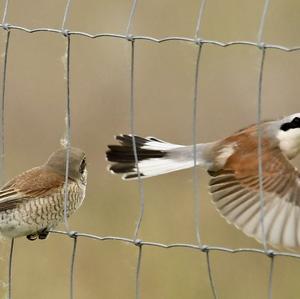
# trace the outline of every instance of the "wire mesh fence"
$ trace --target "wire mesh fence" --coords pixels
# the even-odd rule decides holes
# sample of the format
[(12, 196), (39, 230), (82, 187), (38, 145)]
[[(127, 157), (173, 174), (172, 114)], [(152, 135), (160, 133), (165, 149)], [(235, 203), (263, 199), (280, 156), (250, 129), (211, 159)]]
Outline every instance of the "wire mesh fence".
[[(137, 152), (135, 139), (133, 136), (134, 154), (138, 175), (138, 187), (140, 202), (140, 212), (132, 238), (126, 238), (118, 236), (100, 236), (82, 232), (72, 231), (69, 227), (66, 210), (68, 193), (65, 192), (64, 206), (65, 210), (64, 220), (65, 224), (65, 231), (52, 230), (53, 234), (60, 234), (73, 239), (73, 247), (70, 262), (69, 298), (73, 299), (76, 297), (74, 291), (74, 274), (76, 270), (76, 253), (78, 239), (90, 238), (100, 241), (113, 241), (125, 243), (135, 246), (137, 250), (135, 284), (135, 299), (141, 298), (141, 271), (143, 256), (143, 248), (148, 246), (157, 247), (165, 249), (180, 248), (197, 251), (206, 256), (207, 272), (213, 298), (218, 298), (218, 289), (215, 283), (210, 260), (210, 253), (214, 251), (236, 254), (256, 254), (263, 255), (270, 260), (268, 287), (268, 298), (272, 298), (272, 279), (275, 259), (279, 256), (286, 256), (299, 259), (300, 255), (286, 252), (276, 251), (269, 249), (264, 238), (263, 249), (249, 248), (232, 249), (224, 247), (207, 245), (202, 242), (199, 213), (200, 205), (199, 177), (196, 170), (197, 160), (196, 154), (197, 120), (197, 112), (199, 105), (199, 79), (201, 75), (200, 65), (202, 49), (207, 45), (219, 47), (227, 47), (238, 45), (257, 48), (261, 52), (257, 88), (257, 111), (258, 137), (258, 156), (261, 157), (261, 139), (259, 127), (261, 116), (264, 63), (269, 49), (288, 52), (300, 51), (300, 47), (287, 47), (280, 45), (264, 43), (263, 37), (265, 21), (267, 17), (270, 1), (265, 0), (256, 41), (235, 41), (223, 42), (215, 40), (201, 39), (201, 21), (205, 12), (206, 0), (200, 2), (194, 37), (170, 36), (159, 39), (151, 36), (133, 35), (131, 29), (136, 10), (137, 0), (133, 0), (132, 3), (125, 34), (103, 33), (91, 34), (87, 32), (71, 31), (66, 28), (66, 24), (72, 4), (71, 0), (67, 1), (60, 29), (50, 28), (27, 28), (6, 22), (9, 8), (9, 0), (4, 2), (4, 12), (0, 26), (6, 33), (3, 61), (1, 107), (0, 111), (1, 115), (0, 139), (1, 143), (0, 152), (0, 168), (3, 176), (5, 145), (4, 135), (5, 125), (5, 102), (7, 74), (7, 63), (9, 59), (10, 41), (11, 34), (15, 31), (21, 31), (31, 34), (39, 32), (47, 33), (51, 32), (63, 36), (66, 42), (65, 68), (66, 86), (66, 144), (69, 149), (71, 145), (71, 137), (72, 117), (70, 107), (71, 102), (70, 89), (70, 68), (72, 64), (72, 37), (77, 36), (92, 39), (107, 37), (127, 40), (131, 47), (131, 52), (129, 65), (130, 83), (130, 100), (128, 104), (130, 117), (130, 133), (134, 136), (136, 131), (135, 90), (135, 44), (141, 40), (153, 43), (165, 43), (176, 41), (193, 44), (197, 50), (196, 59), (194, 63), (194, 80), (193, 105), (191, 113), (192, 123), (192, 138), (194, 159), (193, 178), (193, 185), (195, 220), (195, 228), (196, 244), (178, 243), (167, 244), (146, 241), (139, 238), (140, 230), (143, 219), (145, 204), (144, 186), (139, 173)], [(14, 242), (12, 239), (9, 260), (9, 283), (8, 298), (12, 299)], [(260, 220), (263, 232), (264, 222), (264, 205), (262, 175), (262, 163), (260, 158), (259, 164), (261, 215)], [(67, 191), (68, 177), (68, 156), (67, 156), (66, 179), (65, 186)]]

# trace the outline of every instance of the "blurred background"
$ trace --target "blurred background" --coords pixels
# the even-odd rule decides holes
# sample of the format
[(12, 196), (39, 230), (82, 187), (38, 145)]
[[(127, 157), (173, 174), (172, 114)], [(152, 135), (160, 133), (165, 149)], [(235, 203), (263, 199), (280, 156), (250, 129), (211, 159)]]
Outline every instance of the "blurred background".
[[(130, 42), (114, 38), (91, 38), (71, 36), (71, 74), (72, 144), (85, 150), (88, 157), (89, 180), (86, 199), (82, 207), (69, 221), (72, 230), (105, 236), (110, 235), (132, 238), (139, 212), (138, 182), (125, 182), (107, 172), (105, 157), (106, 145), (114, 142), (113, 136), (119, 133), (128, 133), (130, 121)], [(65, 129), (66, 86), (64, 60), (66, 41), (63, 35), (43, 32), (31, 34), (14, 30), (11, 34), (8, 59), (5, 116), (5, 180), (29, 168), (43, 163), (51, 152), (58, 148)], [(136, 134), (153, 136), (180, 144), (190, 144), (192, 140), (192, 115), (195, 67), (197, 48), (195, 44), (177, 41), (159, 43), (137, 40), (136, 44), (135, 89), (136, 111)], [(257, 48), (249, 46), (232, 46), (225, 48), (204, 44), (201, 57), (199, 82), (197, 142), (208, 142), (225, 136), (256, 121), (259, 66), (261, 53)], [(145, 193), (145, 212), (139, 237), (143, 240), (166, 243), (196, 243), (195, 237), (192, 171), (187, 170), (144, 181)], [(137, 248), (123, 243), (110, 241), (101, 242), (79, 237), (75, 268), (75, 298), (134, 298)], [(69, 298), (69, 270), (73, 240), (64, 236), (52, 234), (46, 241), (29, 242), (26, 238), (16, 239), (13, 266), (13, 299), (35, 298)], [(194, 250), (182, 249), (165, 249), (146, 246), (143, 250), (141, 269), (141, 299), (211, 298), (205, 254)], [(255, 254), (231, 254), (211, 252), (212, 269), (219, 298), (266, 298), (270, 260), (264, 256)], [(300, 52), (288, 53), (276, 50), (267, 50), (264, 73), (262, 97), (263, 118), (279, 118), (299, 111), (300, 86), (299, 82)], [(243, 40), (256, 41), (264, 0), (208, 0), (202, 22), (201, 38), (223, 41)], [(138, 2), (131, 30), (132, 34), (156, 37), (177, 36), (194, 37), (200, 1), (151, 0)], [(93, 33), (125, 33), (131, 5), (129, 0), (72, 0), (66, 29)], [(207, 190), (208, 176), (200, 169), (201, 202), (200, 227), (203, 244), (230, 247), (262, 247), (256, 241), (246, 236), (221, 218), (212, 205)], [(263, 38), (265, 42), (291, 47), (300, 45), (300, 2), (295, 0), (272, 0), (267, 16)], [(58, 0), (10, 0), (8, 10), (7, 23), (31, 28), (44, 27), (61, 29), (66, 1)], [(291, 258), (275, 257), (273, 298), (299, 298), (300, 261)], [(9, 241), (3, 240), (0, 244), (0, 258), (1, 299), (6, 297), (7, 268)], [(2, 29), (0, 44), (3, 55), (6, 32)], [(1, 1), (1, 17), (5, 1)]]

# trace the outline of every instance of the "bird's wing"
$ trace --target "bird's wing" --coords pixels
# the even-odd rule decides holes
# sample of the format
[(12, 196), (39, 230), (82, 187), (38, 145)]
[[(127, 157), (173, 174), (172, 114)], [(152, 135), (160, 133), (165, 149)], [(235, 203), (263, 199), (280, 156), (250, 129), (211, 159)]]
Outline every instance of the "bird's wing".
[(21, 203), (31, 198), (38, 197), (44, 197), (50, 194), (59, 188), (63, 186), (64, 182), (64, 177), (48, 169), (41, 167), (37, 167), (27, 171), (16, 177), (11, 180), (2, 187), (0, 191), (0, 212), (6, 210), (15, 208)]
[[(238, 152), (230, 157), (222, 170), (209, 173), (212, 177), (209, 184), (210, 191), (214, 202), (218, 211), (225, 217), (227, 221), (233, 224), (247, 234), (254, 237), (261, 242), (263, 241), (263, 231), (264, 231), (267, 242), (276, 247), (296, 248), (300, 248), (300, 175), (296, 168), (293, 167), (279, 149), (277, 148), (268, 151), (264, 151), (262, 157), (263, 175), (262, 177), (264, 202), (263, 213), (261, 211), (260, 192), (258, 170), (257, 150), (243, 154)], [(262, 229), (261, 220), (262, 213), (264, 216), (263, 224), (264, 230)]]

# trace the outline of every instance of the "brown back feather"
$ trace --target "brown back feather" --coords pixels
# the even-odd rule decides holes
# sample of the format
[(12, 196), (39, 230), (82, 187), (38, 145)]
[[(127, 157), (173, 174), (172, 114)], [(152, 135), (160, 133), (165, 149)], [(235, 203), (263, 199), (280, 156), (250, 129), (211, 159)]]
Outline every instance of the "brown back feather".
[(64, 182), (64, 176), (60, 175), (44, 166), (40, 167), (33, 168), (25, 172), (14, 178), (7, 183), (1, 188), (0, 193), (0, 211), (4, 211), (10, 209), (14, 209), (21, 203), (32, 198), (39, 197), (45, 197), (51, 194), (56, 191), (63, 186)]

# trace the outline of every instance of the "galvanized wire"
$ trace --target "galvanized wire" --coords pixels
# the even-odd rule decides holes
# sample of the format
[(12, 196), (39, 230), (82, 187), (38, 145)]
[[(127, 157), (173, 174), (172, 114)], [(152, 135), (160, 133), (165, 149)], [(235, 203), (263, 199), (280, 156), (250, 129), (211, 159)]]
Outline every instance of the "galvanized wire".
[(67, 40), (66, 49), (66, 58), (65, 56), (66, 62), (66, 88), (67, 92), (66, 101), (66, 132), (65, 136), (66, 152), (66, 168), (65, 173), (64, 196), (64, 224), (67, 231), (69, 231), (68, 216), (67, 210), (68, 202), (68, 190), (69, 168), (70, 155), (71, 143), (71, 105), (70, 100), (71, 102), (70, 95), (70, 40), (70, 36), (66, 31), (66, 42)]
[(272, 254), (268, 256), (270, 256), (270, 266), (268, 282), (268, 299), (272, 299), (272, 292), (273, 280), (274, 266), (275, 260), (275, 256), (273, 256)]
[(265, 58), (265, 49), (266, 48), (262, 47), (260, 64), (259, 71), (258, 87), (257, 110), (257, 132), (258, 138), (257, 136), (258, 142), (257, 150), (258, 160), (258, 168), (259, 186), (259, 190), (260, 212), (260, 222), (262, 238), (262, 243), (265, 251), (267, 251), (267, 244), (265, 231), (264, 220), (265, 215), (264, 208), (264, 203), (263, 180), (263, 173), (262, 150), (263, 152), (262, 145), (262, 137), (261, 120), (262, 98), (262, 86), (263, 74)]
[(6, 19), (8, 10), (9, 0), (5, 0), (4, 6), (4, 10), (2, 20), (2, 24), (5, 24), (6, 23)]
[[(130, 67), (129, 74), (130, 72), (130, 130), (132, 137), (133, 151), (138, 180), (138, 187), (140, 207), (139, 215), (135, 229), (134, 234), (134, 239), (137, 245), (140, 243), (138, 238), (143, 218), (144, 212), (145, 201), (144, 194), (144, 188), (139, 168), (138, 162), (138, 158), (136, 142), (135, 135), (135, 76), (134, 78), (135, 70), (135, 41), (131, 39), (131, 35), (130, 32), (132, 23), (134, 16), (136, 10), (137, 0), (133, 0), (132, 3), (128, 24), (126, 29), (126, 33), (127, 39), (131, 44)], [(136, 275), (135, 298), (140, 299), (140, 274), (142, 255), (142, 246), (139, 246), (136, 268)]]
[[(288, 257), (296, 259), (300, 259), (300, 254), (282, 251), (268, 250), (268, 251), (258, 248), (231, 248), (219, 246), (203, 245), (199, 247), (199, 246), (195, 244), (185, 243), (168, 243), (170, 244), (148, 241), (141, 240), (136, 240), (129, 238), (117, 236), (103, 236), (82, 232), (76, 232), (77, 238), (85, 238), (92, 239), (100, 241), (114, 241), (133, 245), (139, 247), (139, 246), (156, 247), (164, 249), (180, 248), (184, 248), (206, 253), (206, 251), (225, 252), (223, 253), (238, 254), (243, 253), (263, 255), (270, 258), (275, 256), (276, 257)], [(68, 232), (60, 230), (56, 230), (52, 229), (50, 233), (62, 235), (69, 236), (71, 235)]]
[(139, 242), (139, 240), (135, 240), (135, 243), (138, 247), (137, 266), (136, 264), (136, 283), (135, 294), (135, 298), (137, 299), (141, 298), (141, 275), (140, 277), (141, 270), (142, 252), (142, 246)]
[[(260, 45), (259, 48), (261, 51), (261, 56), (259, 68), (258, 88), (257, 101), (257, 132), (258, 144), (257, 148), (258, 162), (259, 191), (260, 209), (260, 222), (262, 239), (263, 247), (266, 252), (268, 251), (264, 219), (265, 219), (265, 207), (263, 179), (263, 165), (262, 156), (263, 152), (261, 120), (262, 110), (262, 94), (263, 80), (264, 66), (266, 55), (266, 50), (264, 46), (263, 39), (266, 18), (270, 4), (270, 0), (265, 0), (259, 28), (258, 33), (257, 40)], [(274, 258), (272, 255), (271, 259), (271, 263), (269, 275), (268, 296), (269, 299), (272, 299), (272, 288), (273, 266)]]
[[(135, 59), (134, 51), (135, 47), (134, 41), (131, 41), (131, 52), (130, 75), (130, 87), (131, 85), (130, 92), (130, 130), (132, 135), (133, 153), (134, 153), (135, 165), (137, 171), (138, 179), (138, 186), (140, 206), (139, 216), (137, 222), (134, 233), (134, 240), (138, 243), (138, 237), (142, 222), (144, 213), (144, 189), (139, 168), (137, 150), (135, 136), (135, 108), (134, 85), (134, 57)], [(136, 299), (140, 299), (140, 294), (139, 290), (140, 288), (139, 283), (140, 285), (140, 280), (139, 276), (141, 264), (141, 256), (142, 252), (140, 247), (138, 258), (137, 260), (136, 281)]]
[(270, 4), (270, 0), (265, 0), (264, 3), (263, 12), (260, 21), (260, 23), (257, 38), (258, 43), (261, 43), (263, 39), (263, 35), (265, 26), (266, 18), (269, 8)]
[(201, 36), (200, 32), (201, 34), (201, 26), (203, 17), (206, 4), (206, 0), (201, 0), (201, 2), (198, 16), (196, 25), (195, 38), (196, 39), (197, 39)]
[(129, 36), (130, 34), (131, 29), (134, 16), (136, 11), (137, 1), (138, 0), (132, 0), (132, 2), (129, 18), (126, 30), (126, 36)]
[(1, 121), (0, 124), (1, 125), (0, 132), (0, 180), (1, 186), (4, 182), (5, 175), (4, 172), (4, 165), (5, 143), (5, 105), (6, 85), (7, 71), (8, 53), (10, 37), (10, 30), (7, 30), (6, 33), (5, 47), (3, 60), (2, 79), (2, 96), (0, 104), (1, 105), (0, 110), (1, 115), (0, 116)]
[(213, 297), (214, 299), (218, 299), (218, 298), (215, 285), (212, 273), (211, 263), (210, 260), (209, 250), (206, 250), (206, 258), (208, 270), (208, 275), (211, 288)]
[(193, 113), (192, 118), (193, 122), (192, 133), (193, 155), (193, 173), (192, 171), (193, 177), (193, 184), (194, 206), (194, 211), (195, 231), (197, 243), (201, 246), (200, 222), (200, 190), (199, 177), (197, 171), (197, 126), (198, 94), (199, 71), (199, 67), (202, 45), (201, 43), (198, 47), (196, 60), (195, 67), (194, 88), (193, 109)]
[[(195, 229), (196, 239), (200, 247), (201, 245), (200, 222), (200, 187), (199, 178), (196, 167), (197, 165), (197, 119), (198, 105), (199, 67), (202, 47), (202, 43), (197, 42), (196, 45), (198, 46), (196, 60), (195, 65), (194, 88), (193, 100), (192, 119), (192, 134), (193, 156), (193, 185), (194, 207), (194, 213)], [(196, 26), (195, 34), (195, 38), (198, 38), (201, 28), (201, 21), (203, 17), (206, 1), (207, 0), (201, 0), (201, 3)]]
[(68, 15), (69, 15), (71, 0), (67, 0), (66, 6), (63, 18), (61, 29), (63, 32), (65, 29), (65, 27)]
[[(86, 32), (68, 30), (67, 33), (71, 36), (80, 36), (93, 39), (108, 37), (111, 38), (115, 38), (133, 41), (142, 40), (157, 43), (162, 43), (175, 41), (186, 42), (192, 44), (199, 43), (213, 45), (221, 47), (226, 47), (238, 45), (245, 46), (250, 46), (258, 48), (261, 47), (261, 43), (253, 41), (246, 41), (242, 40), (230, 41), (226, 42), (199, 38), (194, 38), (179, 36), (170, 36), (162, 38), (156, 38), (151, 36), (137, 35), (130, 35), (128, 38), (128, 35), (112, 33), (100, 33), (94, 34)], [(10, 24), (4, 24), (0, 24), (0, 28), (7, 30), (7, 29), (14, 30), (23, 31), (29, 33), (47, 32), (51, 33), (61, 34), (66, 33), (60, 29), (50, 28), (28, 28), (21, 26)], [(300, 46), (291, 47), (287, 47), (282, 45), (265, 43), (264, 46), (265, 49), (271, 49), (278, 50), (286, 52), (294, 52), (300, 50)]]
[(70, 232), (69, 235), (72, 239), (73, 237), (73, 244), (71, 257), (70, 270), (70, 299), (75, 299), (74, 290), (74, 275), (75, 261), (77, 246), (77, 237), (76, 232)]
[(8, 277), (8, 299), (12, 299), (12, 270), (13, 262), (14, 244), (14, 238), (11, 239), (10, 250), (9, 256)]
[(131, 41), (131, 48), (130, 71), (130, 131), (132, 135), (133, 152), (135, 161), (135, 167), (137, 171), (138, 181), (137, 180), (138, 186), (139, 195), (140, 203), (140, 210), (139, 215), (135, 229), (134, 234), (134, 239), (137, 239), (138, 237), (142, 221), (144, 212), (144, 190), (143, 183), (142, 181), (138, 163), (138, 157), (135, 136), (135, 108), (134, 85), (134, 73), (135, 49), (135, 45), (134, 41)]

